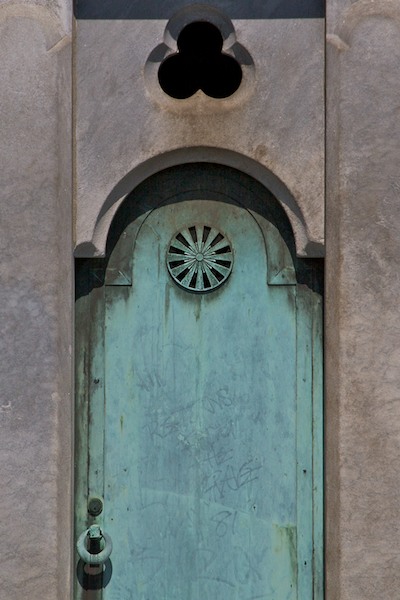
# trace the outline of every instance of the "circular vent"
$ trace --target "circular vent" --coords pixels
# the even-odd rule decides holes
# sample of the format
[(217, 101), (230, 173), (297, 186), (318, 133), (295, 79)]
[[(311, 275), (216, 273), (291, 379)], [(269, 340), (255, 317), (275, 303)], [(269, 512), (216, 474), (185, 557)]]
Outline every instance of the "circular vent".
[(203, 293), (215, 289), (224, 283), (232, 271), (233, 255), (230, 243), (224, 235), (214, 228), (207, 226), (192, 226), (182, 230), (174, 236), (170, 243), (167, 254), (167, 264), (169, 272), (176, 283), (189, 291)]

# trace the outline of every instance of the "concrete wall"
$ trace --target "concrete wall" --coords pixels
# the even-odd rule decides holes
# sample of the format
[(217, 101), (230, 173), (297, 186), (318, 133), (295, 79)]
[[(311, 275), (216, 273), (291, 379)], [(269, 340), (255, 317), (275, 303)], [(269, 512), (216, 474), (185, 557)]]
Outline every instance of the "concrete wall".
[[(398, 485), (400, 478), (400, 363), (398, 314), (400, 237), (400, 181), (398, 161), (400, 154), (400, 11), (398, 0), (327, 0), (326, 269), (326, 600), (397, 599), (400, 580)], [(0, 525), (4, 555), (0, 579), (0, 597), (6, 600), (62, 600), (70, 597), (72, 568), (71, 491), (72, 440), (71, 431), (73, 399), (71, 369), (73, 315), (72, 308), (73, 275), (71, 126), (72, 112), (71, 0), (0, 2), (0, 48), (1, 180), (0, 195), (1, 298)], [(236, 109), (215, 116), (211, 107), (196, 99), (209, 124), (223, 121), (224, 127), (209, 129), (191, 114), (181, 116), (193, 129), (189, 159), (221, 159), (220, 147), (235, 167), (241, 162), (252, 175), (269, 172), (266, 182), (276, 186), (297, 233), (299, 253), (320, 253), (323, 236), (324, 141), (323, 136), (323, 23), (311, 19), (302, 30), (297, 22), (234, 22), (239, 40), (253, 56), (256, 77), (241, 120)], [(181, 117), (152, 94), (149, 78), (141, 93), (139, 79), (126, 78), (129, 57), (123, 44), (118, 43), (114, 84), (103, 90), (101, 73), (90, 68), (99, 63), (113, 71), (113, 43), (120, 35), (119, 26), (87, 22), (76, 33), (77, 134), (76, 221), (81, 254), (98, 252), (107, 227), (98, 226), (135, 182), (156, 169), (184, 159)], [(167, 21), (151, 21), (141, 38), (131, 22), (127, 39), (139, 65), (145, 63), (155, 44), (162, 43)], [(95, 25), (110, 30), (110, 51), (99, 58)], [(123, 113), (130, 115), (133, 132), (131, 137), (123, 128)], [(156, 137), (167, 124), (173, 137)], [(240, 123), (240, 130), (225, 136), (232, 124)], [(102, 93), (101, 115), (93, 99)], [(141, 113), (130, 112), (137, 101)], [(147, 115), (140, 130), (140, 114)], [(275, 64), (264, 60), (274, 54)], [(176, 154), (168, 154), (172, 141)], [(157, 152), (165, 157), (157, 163)]]
[(0, 320), (1, 325), (0, 348), (1, 397), (0, 404), (0, 524), (3, 553), (0, 580), (0, 597), (5, 600), (53, 600), (68, 599), (70, 586), (71, 502), (71, 419), (72, 406), (71, 377), (72, 316), (71, 161), (71, 58), (70, 5), (56, 2), (0, 3), (0, 114), (1, 128), (0, 145), (1, 163), (0, 212), (1, 281)]
[(326, 475), (327, 501), (326, 524), (327, 550), (327, 600), (359, 600), (394, 599), (399, 597), (400, 572), (398, 487), (400, 479), (400, 350), (399, 305), (400, 281), (398, 271), (400, 252), (400, 182), (399, 167), (400, 145), (400, 7), (397, 0), (329, 0), (327, 19), (327, 195), (326, 259), (327, 277), (326, 302), (326, 424), (327, 446)]

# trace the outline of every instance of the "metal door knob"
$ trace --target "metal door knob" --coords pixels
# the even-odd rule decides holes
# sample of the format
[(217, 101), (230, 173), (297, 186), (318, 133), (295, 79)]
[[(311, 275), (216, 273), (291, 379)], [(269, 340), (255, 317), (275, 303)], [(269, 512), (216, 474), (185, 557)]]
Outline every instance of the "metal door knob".
[[(112, 541), (110, 536), (106, 532), (102, 531), (99, 525), (92, 525), (79, 536), (77, 543), (77, 551), (80, 557), (86, 564), (93, 565), (100, 565), (106, 562), (111, 554), (112, 550)], [(103, 549), (97, 553), (92, 553), (86, 548), (87, 540), (100, 542), (103, 538), (104, 544)]]

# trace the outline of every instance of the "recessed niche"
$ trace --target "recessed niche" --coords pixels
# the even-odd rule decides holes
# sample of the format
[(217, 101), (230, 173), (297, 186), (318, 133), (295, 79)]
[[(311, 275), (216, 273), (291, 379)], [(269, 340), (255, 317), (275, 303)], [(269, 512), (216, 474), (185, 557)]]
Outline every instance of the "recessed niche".
[(237, 91), (242, 81), (242, 68), (235, 58), (223, 52), (223, 39), (220, 29), (211, 23), (199, 21), (191, 23), (185, 26), (180, 33), (177, 40), (178, 52), (168, 57), (161, 63), (158, 73), (158, 78), (160, 85), (164, 92), (173, 98), (180, 99), (185, 99), (190, 97), (200, 90), (212, 98), (227, 98)]

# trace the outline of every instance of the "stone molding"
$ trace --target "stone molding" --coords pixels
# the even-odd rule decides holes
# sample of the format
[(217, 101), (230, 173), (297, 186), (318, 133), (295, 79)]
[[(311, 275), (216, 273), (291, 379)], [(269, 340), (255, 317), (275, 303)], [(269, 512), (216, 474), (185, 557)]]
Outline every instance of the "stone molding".
[(101, 207), (93, 229), (91, 241), (82, 243), (75, 248), (75, 257), (89, 257), (104, 256), (108, 233), (112, 220), (118, 208), (130, 192), (145, 179), (163, 169), (181, 164), (197, 162), (211, 162), (235, 168), (253, 177), (270, 190), (281, 204), (287, 215), (292, 225), (299, 256), (320, 257), (324, 255), (324, 248), (322, 243), (314, 242), (309, 232), (301, 207), (282, 181), (266, 168), (251, 158), (232, 151), (219, 148), (211, 148), (194, 147), (190, 148), (179, 148), (149, 160), (133, 169), (112, 190)]

